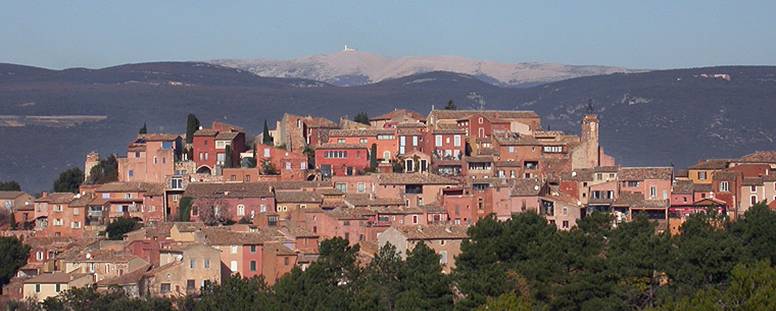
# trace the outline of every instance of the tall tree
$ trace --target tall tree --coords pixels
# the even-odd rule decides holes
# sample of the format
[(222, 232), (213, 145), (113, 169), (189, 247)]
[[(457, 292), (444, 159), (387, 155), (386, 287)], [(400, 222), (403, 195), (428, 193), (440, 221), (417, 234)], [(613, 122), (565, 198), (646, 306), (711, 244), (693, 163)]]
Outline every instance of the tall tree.
[(377, 171), (378, 163), (377, 156), (377, 145), (373, 143), (371, 146), (370, 151), (370, 171), (375, 172)]
[(354, 285), (357, 292), (352, 309), (357, 310), (392, 310), (396, 309), (395, 304), (397, 296), (401, 290), (402, 286), (401, 274), (404, 264), (395, 247), (388, 243), (379, 249), (376, 255), (362, 273)]
[(53, 190), (56, 192), (70, 192), (77, 193), (79, 190), (79, 188), (84, 179), (84, 174), (80, 168), (71, 168), (61, 173), (53, 185)]
[(262, 143), (266, 145), (274, 145), (273, 138), (270, 134), (270, 132), (267, 120), (265, 118), (264, 122), (263, 131)]
[(16, 273), (18, 269), (25, 265), (30, 251), (30, 247), (22, 243), (21, 241), (14, 237), (0, 237), (0, 295), (2, 292), (2, 287), (7, 284)]
[(370, 125), (370, 123), (368, 115), (366, 112), (360, 112), (354, 117), (353, 121), (367, 125)]
[(188, 196), (185, 196), (181, 198), (179, 205), (179, 209), (177, 217), (178, 222), (179, 221), (186, 222), (190, 221), (191, 209), (193, 202), (193, 198)]
[(452, 99), (450, 99), (447, 103), (447, 105), (443, 108), (446, 110), (457, 110), (457, 106), (454, 103)]
[(225, 156), (224, 160), (224, 164), (223, 167), (225, 168), (229, 168), (233, 167), (233, 160), (232, 162), (233, 156), (233, 151), (230, 145), (227, 145), (225, 148), (224, 156)]
[(767, 205), (761, 202), (753, 206), (738, 220), (730, 226), (730, 232), (747, 247), (749, 253), (749, 257), (760, 260), (766, 259), (773, 263), (776, 263), (776, 231), (776, 211), (771, 210)]
[(194, 134), (199, 128), (200, 126), (200, 122), (195, 115), (190, 113), (187, 117), (186, 138), (186, 142), (188, 143), (192, 143)]
[(21, 191), (21, 187), (19, 183), (15, 181), (0, 181), (0, 191)]
[(450, 310), (453, 306), (453, 299), (449, 277), (443, 274), (439, 256), (429, 247), (424, 243), (419, 243), (408, 253), (406, 262), (401, 272), (401, 279), (402, 291), (397, 295), (396, 308), (402, 310)]
[(138, 133), (141, 134), (147, 134), (147, 124), (145, 121), (144, 124), (142, 128), (141, 127)]
[(223, 279), (221, 285), (217, 284), (209, 288), (204, 289), (200, 301), (196, 303), (195, 310), (199, 311), (220, 310), (271, 310), (276, 309), (274, 298), (269, 287), (262, 276), (244, 279), (239, 275), (234, 275)]

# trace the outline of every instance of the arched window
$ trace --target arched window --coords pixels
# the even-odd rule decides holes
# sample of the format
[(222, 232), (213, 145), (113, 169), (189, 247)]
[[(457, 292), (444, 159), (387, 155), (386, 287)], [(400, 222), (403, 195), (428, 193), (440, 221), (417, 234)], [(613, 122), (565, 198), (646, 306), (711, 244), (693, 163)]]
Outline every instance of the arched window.
[(237, 207), (237, 215), (240, 216), (244, 216), (245, 214), (245, 206), (243, 204), (239, 204)]

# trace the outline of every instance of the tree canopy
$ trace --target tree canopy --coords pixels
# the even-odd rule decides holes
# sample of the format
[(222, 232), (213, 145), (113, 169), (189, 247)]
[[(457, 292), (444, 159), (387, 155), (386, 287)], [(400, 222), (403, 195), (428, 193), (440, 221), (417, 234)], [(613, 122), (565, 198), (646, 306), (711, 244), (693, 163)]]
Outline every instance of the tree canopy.
[(56, 192), (70, 192), (77, 193), (81, 184), (84, 180), (84, 172), (79, 168), (75, 167), (62, 172), (59, 176), (55, 181), (53, 185), (53, 190)]
[(15, 181), (0, 181), (0, 191), (21, 191), (21, 187), (19, 183)]
[(22, 243), (21, 241), (14, 237), (0, 237), (0, 288), (8, 283), (13, 276), (14, 276), (18, 269), (25, 265), (30, 251), (30, 247)]
[(371, 124), (370, 123), (368, 114), (365, 112), (361, 112), (357, 114), (354, 116), (353, 121), (367, 125)]
[(90, 169), (89, 176), (85, 183), (89, 184), (102, 184), (117, 181), (118, 179), (118, 162), (115, 155), (111, 154), (111, 155), (104, 159), (100, 159), (99, 163)]
[(124, 234), (138, 229), (142, 226), (138, 221), (132, 218), (124, 217), (117, 219), (110, 223), (106, 227), (106, 232), (108, 235), (108, 239), (113, 240), (119, 240), (123, 239)]

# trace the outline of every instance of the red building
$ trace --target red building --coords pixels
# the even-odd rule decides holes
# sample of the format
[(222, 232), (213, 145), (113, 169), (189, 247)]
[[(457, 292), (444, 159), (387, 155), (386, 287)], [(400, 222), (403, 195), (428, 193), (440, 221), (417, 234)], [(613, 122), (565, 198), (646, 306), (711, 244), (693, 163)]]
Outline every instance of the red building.
[[(193, 142), (193, 159), (196, 164), (196, 172), (202, 174), (214, 174), (216, 171), (216, 167), (221, 167), (228, 166), (227, 160), (231, 161), (232, 166), (239, 166), (240, 162), (240, 153), (246, 151), (245, 140), (245, 135), (243, 132), (227, 131), (219, 131), (215, 129), (200, 129), (194, 133)], [(229, 154), (227, 156), (227, 149), (230, 149)]]
[(208, 222), (224, 220), (230, 220), (237, 222), (243, 218), (254, 219), (258, 214), (275, 210), (275, 203), (272, 188), (269, 183), (192, 183), (187, 188), (183, 196), (193, 198), (191, 210), (191, 221), (199, 221)]
[(267, 161), (276, 169), (277, 173), (281, 176), (280, 180), (304, 180), (308, 171), (308, 156), (301, 152), (291, 151), (273, 146), (263, 145), (257, 145), (256, 150), (256, 159), (257, 167), (261, 168), (263, 164)]
[(344, 144), (324, 144), (315, 150), (316, 165), (321, 171), (324, 177), (349, 175), (357, 175), (361, 174), (369, 167), (370, 163), (368, 153), (368, 148), (366, 145)]

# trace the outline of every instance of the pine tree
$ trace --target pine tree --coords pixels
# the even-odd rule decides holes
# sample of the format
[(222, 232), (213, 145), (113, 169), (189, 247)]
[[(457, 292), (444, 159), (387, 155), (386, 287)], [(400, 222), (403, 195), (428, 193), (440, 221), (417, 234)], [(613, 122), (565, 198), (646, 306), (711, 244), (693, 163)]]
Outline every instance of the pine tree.
[(77, 193), (79, 190), (79, 188), (84, 179), (84, 173), (78, 168), (71, 168), (61, 173), (55, 182), (54, 181), (53, 190), (56, 192), (68, 192)]
[(373, 143), (371, 146), (370, 153), (370, 171), (375, 172), (377, 171), (378, 164), (377, 155), (377, 145)]

